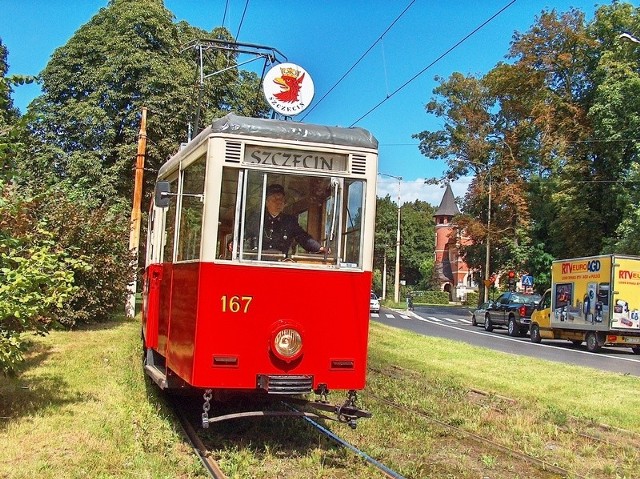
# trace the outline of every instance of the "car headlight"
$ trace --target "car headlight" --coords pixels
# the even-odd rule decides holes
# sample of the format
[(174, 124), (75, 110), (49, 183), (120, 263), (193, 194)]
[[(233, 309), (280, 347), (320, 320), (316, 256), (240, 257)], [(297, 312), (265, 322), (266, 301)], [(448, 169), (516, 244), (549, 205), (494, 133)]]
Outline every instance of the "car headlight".
[(303, 344), (301, 335), (299, 331), (292, 327), (287, 327), (278, 330), (273, 337), (272, 342), (272, 351), (281, 359), (287, 361), (291, 361), (298, 357), (301, 353)]

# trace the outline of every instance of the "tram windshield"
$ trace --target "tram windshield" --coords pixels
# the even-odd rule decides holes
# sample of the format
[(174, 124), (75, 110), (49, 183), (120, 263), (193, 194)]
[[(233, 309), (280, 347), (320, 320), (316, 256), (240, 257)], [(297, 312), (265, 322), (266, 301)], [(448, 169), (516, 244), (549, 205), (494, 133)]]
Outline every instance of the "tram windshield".
[(218, 238), (219, 258), (243, 261), (283, 261), (356, 268), (362, 267), (362, 253), (364, 194), (364, 181), (338, 177), (318, 176), (247, 170), (225, 167), (223, 171), (223, 178), (220, 202)]

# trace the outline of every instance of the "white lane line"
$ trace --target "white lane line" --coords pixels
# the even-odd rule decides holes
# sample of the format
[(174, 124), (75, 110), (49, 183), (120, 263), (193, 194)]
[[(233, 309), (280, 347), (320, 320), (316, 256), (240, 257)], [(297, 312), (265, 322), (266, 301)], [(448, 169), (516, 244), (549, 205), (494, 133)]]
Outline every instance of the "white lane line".
[(388, 313), (386, 313), (385, 316), (390, 319), (396, 318), (395, 317), (395, 315)]
[(444, 319), (444, 320), (452, 323), (456, 323), (457, 321), (453, 319), (445, 317), (441, 318)]
[[(528, 342), (502, 335), (495, 335), (482, 330), (473, 330), (463, 329), (460, 327), (442, 323), (442, 321), (437, 318), (431, 317), (424, 318), (413, 312), (413, 317), (418, 320), (428, 323), (433, 323), (429, 320), (434, 320), (444, 327), (454, 329), (472, 334), (485, 335), (492, 336), (498, 340), (518, 342), (522, 344), (528, 344), (535, 347), (551, 348), (557, 350), (557, 346), (550, 344)], [(633, 357), (622, 357), (601, 352), (598, 355), (602, 357), (606, 357), (610, 359), (618, 360), (636, 363), (640, 364), (640, 360)], [(593, 355), (593, 353), (584, 350), (572, 349), (568, 349), (565, 351), (581, 354)], [(514, 353), (506, 353), (509, 354), (516, 354)]]

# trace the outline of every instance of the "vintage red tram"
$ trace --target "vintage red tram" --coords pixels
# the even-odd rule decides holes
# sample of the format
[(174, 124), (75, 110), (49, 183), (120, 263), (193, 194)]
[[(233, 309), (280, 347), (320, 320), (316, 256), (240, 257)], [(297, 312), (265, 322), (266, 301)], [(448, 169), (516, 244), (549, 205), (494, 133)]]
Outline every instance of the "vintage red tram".
[[(206, 390), (205, 400), (230, 391), (270, 395), (315, 393), (324, 395), (333, 390), (349, 390), (348, 413), (341, 413), (350, 420), (367, 414), (356, 407), (352, 397), (365, 386), (377, 176), (377, 139), (361, 128), (327, 127), (288, 121), (248, 118), (230, 114), (214, 122), (160, 167), (155, 197), (150, 206), (142, 310), (145, 371), (161, 388), (195, 387)], [(271, 203), (279, 203), (279, 214), (274, 216)], [(207, 401), (202, 425), (208, 426)]]

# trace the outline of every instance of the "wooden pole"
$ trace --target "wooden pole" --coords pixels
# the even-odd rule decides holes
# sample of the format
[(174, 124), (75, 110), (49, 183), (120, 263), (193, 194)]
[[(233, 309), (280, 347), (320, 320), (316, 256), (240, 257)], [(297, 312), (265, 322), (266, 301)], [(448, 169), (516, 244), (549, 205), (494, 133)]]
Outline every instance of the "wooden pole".
[(132, 280), (128, 285), (128, 298), (125, 307), (126, 316), (132, 319), (135, 315), (135, 310), (137, 273), (140, 234), (141, 224), (141, 206), (144, 166), (144, 161), (146, 150), (146, 120), (147, 108), (142, 106), (142, 113), (138, 138), (135, 178), (132, 210), (131, 215), (130, 236), (129, 249), (133, 254), (132, 264), (133, 274)]

